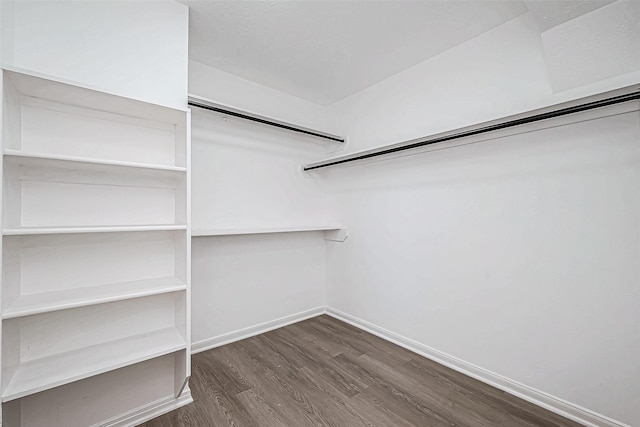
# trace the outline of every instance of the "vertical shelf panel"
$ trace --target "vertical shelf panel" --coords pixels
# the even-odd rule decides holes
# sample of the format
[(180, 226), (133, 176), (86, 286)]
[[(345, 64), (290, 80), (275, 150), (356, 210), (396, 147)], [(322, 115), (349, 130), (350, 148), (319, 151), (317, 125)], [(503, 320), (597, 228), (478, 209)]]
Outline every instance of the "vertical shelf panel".
[[(6, 136), (10, 133), (9, 123), (6, 116), (8, 111), (6, 105), (10, 97), (5, 96), (5, 71), (0, 68), (0, 149), (3, 149), (7, 144)], [(9, 416), (5, 416), (7, 412), (4, 405), (0, 405), (0, 425), (4, 422), (5, 426), (10, 425), (20, 426), (20, 421), (19, 416), (13, 417), (10, 415), (15, 414), (15, 410), (8, 412)], [(4, 389), (5, 377), (7, 373), (2, 356), (4, 349), (2, 345), (3, 338), (2, 329), (2, 320), (0, 317), (0, 390)], [(0, 225), (4, 217), (5, 201), (4, 197), (3, 168), (3, 162), (0, 162), (0, 205), (2, 205), (0, 209)], [(3, 258), (3, 262), (0, 263), (0, 307), (3, 307), (4, 301), (4, 281), (2, 278), (4, 274)], [(3, 254), (3, 239), (0, 237), (0, 254)]]

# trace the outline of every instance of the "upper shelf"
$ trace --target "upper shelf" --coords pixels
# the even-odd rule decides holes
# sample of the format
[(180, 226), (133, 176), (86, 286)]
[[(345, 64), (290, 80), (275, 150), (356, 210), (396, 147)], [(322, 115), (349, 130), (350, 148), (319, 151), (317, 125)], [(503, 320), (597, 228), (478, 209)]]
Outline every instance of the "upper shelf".
[(250, 235), (266, 234), (302, 232), (324, 232), (325, 240), (336, 242), (344, 242), (348, 237), (348, 230), (343, 227), (335, 225), (312, 225), (310, 226), (288, 227), (254, 228), (234, 229), (197, 229), (192, 231), (192, 237), (203, 237)]
[(52, 160), (63, 160), (86, 164), (119, 166), (168, 171), (185, 171), (187, 163), (187, 131), (189, 119), (189, 111), (160, 106), (143, 101), (74, 84), (52, 77), (17, 69), (4, 67), (2, 72), (5, 125), (3, 129), (3, 147), (9, 155)]
[(309, 225), (311, 226), (288, 227), (255, 228), (223, 229), (196, 229), (192, 230), (192, 237), (221, 236), (239, 235), (260, 234), (279, 233), (300, 232), (321, 231), (338, 230), (342, 227), (334, 225)]
[[(547, 120), (601, 108), (640, 100), (640, 90), (637, 85), (633, 85), (607, 92), (545, 107), (490, 121), (479, 123), (473, 125), (407, 141), (382, 146), (367, 150), (359, 151), (318, 161), (303, 165), (302, 169), (306, 172), (323, 168), (389, 155), (408, 150), (413, 150), (436, 144), (448, 143), (446, 146), (438, 145), (438, 147), (446, 148), (467, 144), (469, 140), (457, 141), (459, 140), (483, 134)], [(638, 109), (637, 104), (625, 106), (624, 111), (634, 111)]]
[(239, 118), (256, 122), (275, 127), (319, 138), (332, 142), (341, 144), (345, 142), (345, 138), (337, 135), (287, 122), (268, 117), (262, 115), (226, 105), (220, 104), (208, 99), (191, 94), (188, 95), (188, 105), (212, 111)]
[(179, 187), (186, 173), (186, 168), (174, 166), (157, 165), (96, 159), (62, 155), (25, 152), (20, 150), (4, 149), (4, 176), (8, 183), (13, 182), (40, 181), (39, 182), (112, 186), (124, 186), (175, 189)]
[(125, 111), (129, 115), (160, 122), (179, 123), (184, 120), (185, 113), (189, 110), (159, 105), (115, 93), (111, 93), (92, 86), (55, 77), (12, 66), (2, 65), (4, 74), (20, 93), (25, 96), (50, 100), (89, 109), (94, 109), (119, 114)]
[(125, 232), (144, 231), (163, 231), (184, 230), (188, 229), (186, 225), (181, 225), (167, 224), (165, 225), (140, 225), (118, 226), (92, 226), (70, 227), (63, 226), (59, 227), (26, 227), (4, 228), (1, 233), (6, 236), (31, 235), (60, 234), (89, 233)]
[(24, 161), (29, 161), (29, 159), (39, 160), (60, 161), (75, 163), (80, 167), (84, 165), (91, 167), (95, 165), (113, 166), (118, 167), (143, 169), (150, 170), (177, 172), (186, 172), (186, 168), (177, 166), (131, 162), (84, 157), (63, 155), (21, 151), (23, 150), (5, 149), (4, 156), (25, 159)]

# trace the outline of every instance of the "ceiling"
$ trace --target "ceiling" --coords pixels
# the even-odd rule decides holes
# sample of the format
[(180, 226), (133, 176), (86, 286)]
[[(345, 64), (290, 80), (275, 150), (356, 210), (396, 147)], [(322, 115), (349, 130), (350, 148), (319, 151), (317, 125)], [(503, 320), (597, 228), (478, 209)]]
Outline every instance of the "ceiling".
[(323, 105), (331, 104), (487, 31), (527, 11), (525, 4), (519, 1), (216, 1), (180, 0), (190, 7), (190, 58), (218, 69)]
[(524, 0), (527, 6), (534, 18), (539, 29), (543, 32), (576, 18), (614, 2), (616, 0), (566, 0), (562, 1), (554, 0)]
[(250, 1), (178, 0), (190, 7), (190, 58), (220, 70), (322, 105), (329, 105), (438, 54), (454, 47), (522, 14), (529, 12), (543, 35), (561, 27), (569, 21), (610, 4), (615, 0), (533, 0), (477, 1), (473, 0), (373, 1), (336, 0), (330, 1)]

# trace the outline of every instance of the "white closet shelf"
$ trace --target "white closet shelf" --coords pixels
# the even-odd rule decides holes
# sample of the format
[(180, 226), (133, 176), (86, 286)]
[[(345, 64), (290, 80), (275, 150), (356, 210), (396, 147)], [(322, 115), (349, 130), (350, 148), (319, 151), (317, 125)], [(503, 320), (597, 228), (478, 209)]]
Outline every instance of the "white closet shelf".
[(17, 298), (2, 314), (2, 319), (8, 319), (61, 310), (85, 306), (143, 297), (186, 290), (186, 284), (175, 276), (158, 278), (86, 287), (23, 295)]
[(187, 225), (161, 224), (159, 225), (133, 225), (111, 226), (89, 226), (69, 227), (65, 226), (55, 227), (26, 227), (4, 228), (2, 232), (5, 235), (34, 235), (57, 234), (93, 233), (120, 232), (151, 231), (163, 231), (186, 230)]
[(186, 343), (178, 330), (172, 327), (129, 337), (114, 341), (33, 360), (22, 362), (15, 371), (2, 395), (2, 401), (6, 402), (76, 381), (175, 352), (186, 349)]
[(212, 100), (192, 94), (188, 94), (188, 105), (200, 108), (222, 114), (247, 120), (258, 122), (265, 125), (271, 126), (320, 138), (336, 143), (345, 144), (345, 139), (344, 137), (319, 130), (305, 127), (292, 123), (280, 120), (228, 105), (218, 103)]
[(82, 157), (32, 152), (27, 152), (19, 150), (9, 149), (4, 149), (4, 156), (26, 159), (23, 161), (28, 161), (28, 159), (44, 160), (73, 162), (88, 165), (100, 165), (133, 168), (145, 169), (162, 171), (181, 172), (186, 172), (186, 168), (177, 166), (153, 164), (99, 159), (95, 158)]
[(280, 233), (299, 232), (322, 231), (330, 231), (342, 229), (344, 227), (333, 225), (313, 225), (309, 226), (287, 227), (248, 228), (241, 228), (233, 229), (229, 228), (223, 229), (196, 229), (192, 230), (192, 237), (221, 236), (238, 235), (259, 234)]
[(83, 83), (29, 70), (24, 68), (5, 65), (1, 65), (5, 75), (13, 84), (22, 95), (50, 100), (94, 110), (98, 105), (101, 110), (119, 114), (123, 111), (129, 111), (129, 115), (156, 121), (176, 123), (182, 120), (188, 109), (158, 104), (128, 96)]

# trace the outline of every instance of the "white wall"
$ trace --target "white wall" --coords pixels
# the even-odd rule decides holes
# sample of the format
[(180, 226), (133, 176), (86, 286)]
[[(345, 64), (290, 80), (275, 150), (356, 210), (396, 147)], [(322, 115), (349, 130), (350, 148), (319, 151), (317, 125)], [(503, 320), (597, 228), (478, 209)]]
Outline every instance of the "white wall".
[[(329, 169), (318, 173), (334, 191), (344, 224), (350, 228), (349, 241), (331, 248), (328, 267), (328, 305), (454, 357), (630, 425), (640, 425), (640, 370), (636, 362), (640, 349), (640, 317), (636, 302), (640, 294), (640, 227), (636, 224), (640, 208), (637, 185), (640, 180), (640, 118), (637, 101), (634, 112), (570, 125), (500, 138), (494, 133), (487, 142), (471, 146)], [(640, 72), (622, 75), (556, 94), (549, 83), (540, 36), (530, 16), (525, 15), (331, 106), (333, 117), (349, 138), (349, 151), (403, 141), (634, 83), (640, 82)]]
[(186, 107), (188, 52), (188, 7), (171, 0), (133, 1), (2, 1), (2, 63), (85, 84), (102, 90), (159, 104), (181, 108)]
[[(640, 71), (617, 75), (561, 92), (554, 92), (551, 87), (540, 33), (530, 14), (526, 14), (456, 47), (387, 79), (330, 107), (330, 116), (337, 131), (348, 137), (347, 151), (366, 149), (424, 136), (502, 117), (634, 84), (640, 83)], [(605, 11), (616, 3), (589, 14)], [(554, 41), (560, 44), (564, 41), (558, 36)], [(579, 64), (573, 64), (574, 69), (580, 69)]]
[[(309, 178), (301, 173), (300, 165), (323, 157), (335, 144), (321, 142), (314, 138), (200, 109), (194, 107), (192, 115), (192, 223), (194, 229), (263, 229), (335, 224), (334, 204), (323, 187), (323, 181)], [(192, 317), (194, 350), (200, 350), (317, 312), (326, 304), (326, 245), (323, 232), (296, 232), (262, 235), (258, 234), (220, 237), (198, 237), (193, 239), (192, 254)], [(286, 103), (287, 95), (269, 97), (269, 92), (265, 91), (260, 99), (267, 105), (269, 99), (284, 112), (299, 112), (298, 103)], [(206, 91), (220, 82), (195, 79), (190, 82), (191, 93), (213, 99)], [(254, 87), (244, 90), (240, 84), (238, 101), (252, 101), (252, 97), (244, 98)], [(224, 98), (232, 105), (240, 105), (234, 99)]]
[(335, 144), (322, 142), (314, 138), (197, 108), (192, 109), (192, 223), (194, 229), (211, 228), (255, 228), (318, 225), (333, 223), (333, 206), (323, 187), (323, 181), (305, 177), (301, 172), (300, 165), (323, 157)]
[(327, 132), (332, 132), (328, 117), (326, 108), (322, 106), (284, 93), (216, 69), (192, 60), (189, 63), (189, 93), (200, 96), (224, 105), (302, 126), (316, 129)]
[(192, 249), (192, 293), (193, 349), (197, 350), (219, 345), (238, 338), (253, 334), (266, 328), (313, 314), (317, 315), (326, 303), (326, 257), (324, 236), (322, 232), (288, 233), (194, 238)]

